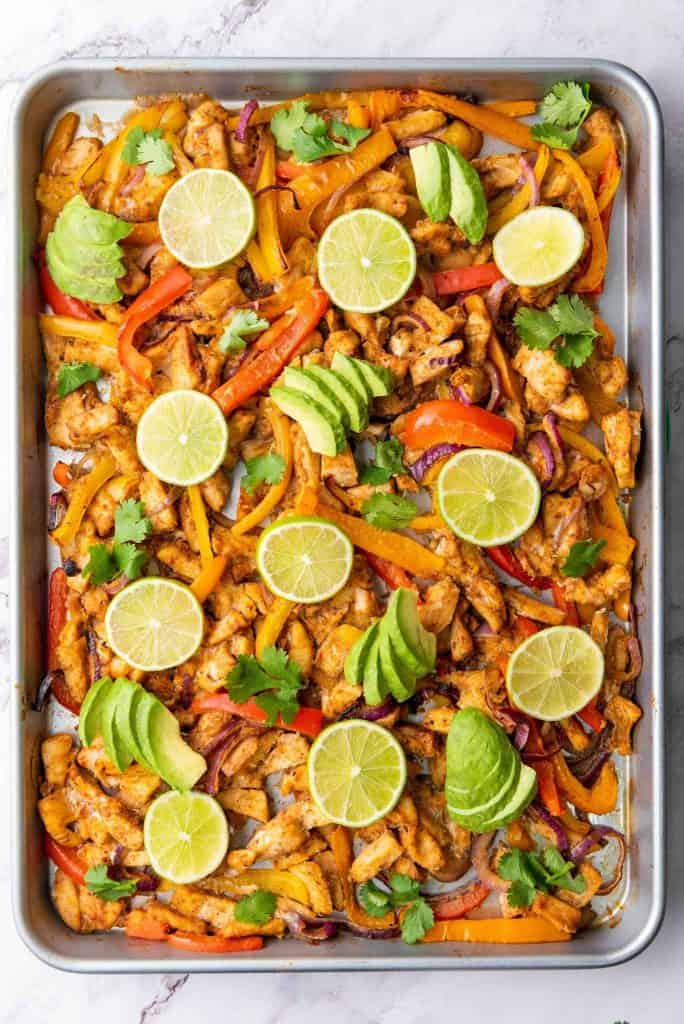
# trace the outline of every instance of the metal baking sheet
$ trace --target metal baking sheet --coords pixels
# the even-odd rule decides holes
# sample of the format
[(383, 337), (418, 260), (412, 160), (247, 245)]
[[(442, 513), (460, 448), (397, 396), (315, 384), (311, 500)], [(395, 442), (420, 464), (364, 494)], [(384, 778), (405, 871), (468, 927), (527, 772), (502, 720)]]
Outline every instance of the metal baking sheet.
[[(35, 75), (24, 87), (15, 105), (10, 138), (12, 226), (11, 341), (13, 348), (13, 496), (12, 576), (13, 756), (12, 800), (13, 900), (16, 925), (27, 946), (45, 962), (65, 970), (95, 973), (193, 971), (213, 972), (597, 967), (620, 963), (641, 952), (656, 935), (664, 910), (664, 861), (663, 494), (664, 455), (662, 242), (663, 230), (663, 128), (658, 102), (647, 84), (627, 67), (606, 61), (482, 61), (172, 60), (84, 60), (58, 64)], [(482, 99), (539, 97), (558, 79), (589, 80), (595, 95), (616, 109), (627, 132), (627, 174), (611, 224), (609, 280), (600, 305), (631, 368), (633, 404), (644, 409), (644, 449), (640, 462), (639, 485), (631, 506), (631, 528), (639, 543), (636, 599), (645, 664), (637, 694), (645, 714), (636, 731), (636, 753), (622, 764), (619, 821), (630, 837), (629, 863), (623, 886), (602, 909), (603, 926), (582, 933), (571, 943), (504, 947), (453, 943), (428, 946), (358, 940), (349, 936), (315, 947), (289, 940), (272, 943), (256, 954), (234, 954), (229, 957), (190, 956), (156, 944), (130, 943), (122, 932), (83, 936), (66, 929), (51, 905), (40, 823), (35, 809), (39, 746), (46, 729), (45, 717), (29, 709), (44, 671), (44, 630), (48, 563), (44, 516), (49, 455), (43, 428), (44, 373), (37, 324), (39, 297), (31, 255), (37, 224), (34, 190), (45, 135), (55, 117), (68, 108), (85, 113), (96, 109), (114, 117), (139, 94), (204, 91), (237, 106), (249, 95), (268, 101), (319, 90), (418, 86), (453, 93), (471, 93)]]

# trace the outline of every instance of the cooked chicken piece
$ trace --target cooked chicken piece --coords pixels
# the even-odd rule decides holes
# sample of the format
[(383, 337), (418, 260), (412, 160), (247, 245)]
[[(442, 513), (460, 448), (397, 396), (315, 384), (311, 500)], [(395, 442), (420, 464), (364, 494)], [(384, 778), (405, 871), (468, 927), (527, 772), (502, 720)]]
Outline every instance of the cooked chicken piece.
[(290, 853), (297, 849), (308, 839), (308, 830), (327, 824), (327, 820), (310, 801), (301, 799), (283, 809), (266, 824), (256, 831), (249, 841), (245, 849), (231, 851), (228, 856), (229, 866), (237, 871), (251, 866), (256, 861), (263, 859), (270, 859)]
[(551, 405), (562, 401), (565, 395), (571, 380), (571, 373), (557, 361), (552, 350), (531, 349), (522, 344), (512, 361), (512, 367), (526, 379), (526, 398), (533, 411), (542, 414), (548, 411)]
[(580, 909), (588, 905), (597, 893), (602, 884), (603, 879), (600, 873), (588, 860), (584, 860), (580, 865), (577, 871), (578, 877), (584, 878), (585, 884), (585, 890), (581, 893), (576, 893), (563, 889), (557, 891), (557, 896), (559, 900), (576, 908)]
[(461, 391), (465, 394), (471, 404), (478, 404), (486, 397), (490, 389), (490, 380), (486, 373), (478, 367), (460, 366), (451, 375), (449, 382), (452, 387)]
[[(559, 419), (581, 426), (587, 423), (591, 417), (591, 413), (587, 402), (583, 395), (578, 391), (571, 390), (561, 402), (555, 402), (550, 405), (550, 411), (556, 415)], [(541, 403), (536, 403), (538, 411)]]
[(450, 253), (453, 247), (460, 244), (464, 241), (464, 235), (457, 226), (449, 222), (434, 223), (428, 218), (418, 220), (410, 230), (410, 234), (415, 243), (419, 255), (428, 254), (435, 256), (442, 256)]
[(409, 755), (417, 758), (428, 759), (434, 756), (436, 748), (433, 734), (419, 726), (405, 723), (395, 725), (394, 732), (396, 737)]
[(350, 191), (342, 200), (343, 211), (348, 212), (354, 209), (363, 208), (373, 208), (399, 219), (403, 218), (406, 214), (408, 209), (408, 197), (401, 192), (375, 192), (363, 190), (361, 191)]
[(80, 845), (81, 840), (78, 834), (69, 827), (74, 824), (78, 817), (78, 812), (69, 801), (63, 787), (38, 800), (38, 810), (45, 829), (54, 840), (64, 846), (73, 847)]
[(326, 340), (323, 349), (324, 357), (324, 361), (327, 365), (331, 364), (336, 351), (349, 356), (355, 356), (358, 352), (361, 342), (360, 338), (355, 331), (346, 329), (331, 331)]
[(538, 576), (549, 576), (554, 570), (554, 557), (550, 538), (545, 537), (541, 526), (537, 520), (522, 536), (515, 551), (516, 556), (524, 571), (533, 577)]
[(95, 160), (102, 148), (102, 143), (99, 139), (92, 137), (79, 137), (74, 140), (65, 151), (56, 160), (52, 168), (48, 168), (49, 173), (77, 177)]
[(464, 345), (460, 339), (455, 339), (427, 349), (425, 353), (411, 363), (410, 371), (413, 384), (417, 387), (427, 382), (449, 374), (463, 351)]
[(630, 587), (631, 579), (629, 570), (623, 566), (614, 565), (601, 572), (592, 574), (587, 580), (579, 578), (563, 578), (562, 585), (566, 599), (582, 603), (599, 606), (604, 606)]
[(325, 840), (320, 837), (314, 835), (302, 845), (299, 849), (288, 855), (274, 859), (273, 864), (275, 868), (287, 870), (294, 865), (301, 865), (326, 848), (327, 844)]
[(234, 812), (249, 818), (265, 823), (270, 819), (270, 812), (267, 794), (263, 790), (229, 787), (218, 792), (217, 798), (225, 810)]
[(64, 363), (86, 362), (99, 367), (105, 374), (114, 374), (120, 370), (120, 364), (116, 349), (94, 342), (90, 342), (80, 339), (66, 339), (63, 350)]
[(41, 753), (46, 785), (51, 790), (65, 786), (67, 772), (72, 762), (75, 751), (72, 736), (66, 733), (60, 733), (46, 738), (41, 744)]
[(457, 664), (470, 656), (473, 650), (473, 642), (471, 634), (461, 615), (460, 610), (453, 615), (449, 637), (449, 650), (453, 662)]
[(182, 914), (174, 910), (165, 903), (152, 899), (144, 907), (130, 911), (126, 919), (128, 927), (135, 931), (137, 925), (143, 924), (146, 918), (151, 918), (172, 929), (195, 934), (205, 934), (207, 930), (205, 923), (187, 915)]
[(358, 484), (358, 471), (352, 450), (348, 448), (336, 456), (322, 456), (321, 465), (321, 475), (323, 479), (331, 479), (339, 486), (343, 488), (353, 487)]
[(350, 874), (352, 881), (358, 884), (368, 881), (387, 869), (402, 855), (402, 847), (388, 829), (382, 833), (377, 839), (366, 845), (352, 863)]
[(197, 295), (197, 305), (205, 316), (214, 319), (222, 319), (232, 307), (245, 304), (246, 298), (235, 276), (226, 276), (220, 277)]
[(191, 581), (200, 573), (200, 558), (191, 552), (186, 542), (179, 540), (161, 543), (156, 549), (155, 553), (158, 560), (165, 564), (177, 575), (187, 581)]
[(77, 756), (78, 764), (89, 771), (106, 789), (111, 794), (116, 793), (116, 795), (126, 807), (138, 814), (144, 815), (150, 801), (160, 787), (161, 779), (138, 764), (133, 764), (123, 772), (119, 772), (105, 754), (102, 740), (98, 737), (91, 746), (81, 748)]
[(385, 819), (387, 824), (398, 831), (400, 843), (413, 861), (431, 873), (439, 870), (445, 862), (445, 854), (428, 829), (419, 814), (412, 798), (408, 793), (404, 793), (397, 806)]
[(458, 702), (460, 708), (469, 707), (474, 707), (492, 717), (491, 707), (500, 702), (503, 683), (501, 675), (497, 668), (492, 667), (481, 669), (462, 671), (451, 671), (440, 677), (442, 681), (457, 689), (459, 697)]
[(157, 218), (162, 201), (166, 193), (177, 177), (175, 171), (159, 176), (145, 172), (142, 176), (138, 173), (140, 169), (139, 165), (130, 171), (128, 176), (112, 203), (111, 212), (125, 220), (133, 222), (153, 220)]
[(220, 104), (207, 100), (199, 105), (190, 115), (183, 140), (183, 150), (193, 161), (196, 167), (209, 167), (226, 170), (230, 169), (230, 164), (226, 136), (225, 125), (227, 114), (225, 110)]
[(574, 543), (588, 538), (589, 532), (586, 510), (582, 496), (576, 494), (569, 498), (554, 493), (545, 495), (542, 506), (542, 519), (545, 533), (558, 564), (562, 564), (567, 557)]
[(620, 488), (631, 488), (635, 486), (635, 465), (639, 453), (641, 440), (641, 412), (620, 408), (618, 411), (604, 415), (601, 420), (601, 424), (607, 456), (613, 467)]
[(516, 185), (522, 173), (521, 169), (520, 158), (517, 154), (495, 154), (484, 157), (478, 158), (471, 161), (472, 166), (479, 173), (485, 193), (488, 198), (505, 188), (511, 188)]
[(50, 443), (64, 449), (88, 449), (95, 440), (106, 434), (117, 424), (119, 416), (118, 411), (110, 405), (100, 400), (95, 385), (91, 383), (82, 386), (62, 399), (56, 398), (56, 392), (50, 387), (46, 404), (45, 423)]
[(76, 705), (80, 705), (85, 697), (90, 684), (87, 642), (82, 632), (82, 623), (69, 619), (61, 631), (55, 654), (57, 662), (63, 672), (67, 688)]
[(581, 469), (577, 486), (580, 494), (585, 501), (589, 502), (597, 500), (607, 491), (611, 484), (609, 473), (606, 467), (601, 463), (589, 463)]
[(309, 896), (309, 903), (315, 915), (326, 915), (332, 913), (333, 906), (330, 889), (320, 865), (310, 861), (294, 865), (289, 868), (291, 874), (300, 879), (306, 885)]
[(437, 635), (449, 626), (455, 613), (460, 594), (458, 588), (451, 579), (443, 579), (431, 585), (425, 590), (421, 603), (417, 609), (422, 626)]
[(575, 932), (580, 925), (581, 917), (580, 910), (569, 906), (566, 902), (554, 896), (537, 892), (531, 907), (532, 913), (543, 917), (560, 930), (571, 934)]
[(52, 895), (55, 906), (64, 922), (74, 931), (84, 934), (100, 931), (107, 931), (115, 926), (124, 908), (123, 900), (105, 901), (90, 893), (85, 886), (79, 886), (61, 870), (57, 869), (52, 888)]
[(304, 736), (293, 732), (281, 732), (278, 736), (274, 745), (261, 765), (261, 770), (265, 776), (286, 770), (306, 763), (309, 751), (309, 744)]
[(427, 296), (420, 296), (413, 303), (411, 307), (411, 313), (427, 323), (429, 330), (428, 339), (429, 343), (435, 345), (447, 340), (464, 327), (465, 319), (462, 310), (458, 307), (447, 310), (443, 310)]
[(436, 552), (446, 558), (446, 572), (455, 578), (462, 588), (468, 600), (485, 620), (493, 631), (498, 633), (506, 621), (506, 612), (503, 596), (497, 583), (494, 574), (485, 560), (481, 550), (472, 545), (458, 540), (452, 535), (442, 533), (436, 547)]
[(315, 658), (315, 666), (332, 679), (343, 679), (344, 661), (352, 648), (362, 634), (360, 630), (350, 625), (345, 624), (333, 627), (320, 643)]
[(615, 116), (608, 108), (602, 107), (597, 107), (585, 121), (583, 127), (589, 136), (593, 141), (598, 141), (604, 135), (608, 134), (611, 138), (619, 153), (621, 146), (621, 136)]
[(70, 802), (81, 815), (98, 817), (115, 840), (131, 850), (141, 850), (143, 846), (143, 834), (141, 824), (137, 816), (124, 805), (123, 801), (116, 797), (111, 797), (104, 793), (93, 779), (79, 768), (75, 766), (69, 771), (67, 782), (67, 796)]
[(420, 109), (403, 114), (400, 118), (385, 122), (385, 126), (393, 136), (396, 141), (401, 141), (405, 139), (432, 133), (446, 124), (446, 118), (444, 114), (434, 109)]
[(627, 367), (622, 357), (616, 356), (606, 359), (593, 359), (587, 364), (592, 374), (597, 381), (603, 392), (610, 397), (615, 397), (626, 387), (628, 380)]
[(201, 483), (200, 488), (202, 496), (204, 500), (210, 509), (216, 512), (221, 512), (226, 504), (230, 494), (231, 484), (223, 469), (219, 468), (211, 477)]
[(622, 755), (628, 755), (632, 753), (632, 740), (631, 736), (633, 728), (642, 716), (642, 711), (634, 702), (618, 694), (612, 697), (607, 703), (603, 712), (606, 719), (613, 724), (613, 729), (609, 739), (610, 749)]
[(88, 510), (88, 514), (93, 521), (100, 537), (108, 537), (114, 530), (114, 518), (116, 510), (123, 501), (135, 495), (138, 488), (139, 481), (136, 477), (120, 475), (109, 481), (99, 489), (90, 503)]
[(491, 320), (483, 302), (470, 311), (464, 330), (467, 358), (468, 363), (472, 366), (481, 366), (487, 357), (488, 345), (492, 330)]
[(117, 409), (129, 420), (134, 424), (138, 423), (143, 414), (153, 400), (153, 395), (135, 381), (126, 370), (119, 369), (112, 377), (109, 401)]
[(343, 681), (329, 689), (321, 689), (321, 710), (326, 718), (334, 720), (357, 701), (363, 694), (362, 687), (350, 684)]
[(454, 708), (449, 707), (438, 707), (428, 710), (425, 714), (423, 720), (424, 727), (440, 734), (448, 734), (452, 720), (455, 714)]
[(282, 935), (285, 926), (283, 921), (275, 918), (263, 925), (257, 925), (238, 921), (234, 914), (236, 902), (225, 898), (209, 894), (187, 886), (177, 886), (172, 892), (170, 901), (172, 908), (189, 917), (198, 918), (206, 923), (218, 934), (227, 938), (256, 934), (265, 935)]
[(120, 425), (109, 431), (105, 439), (106, 444), (117, 463), (117, 467), (120, 473), (128, 475), (134, 474), (139, 475), (143, 473), (143, 468), (137, 456), (137, 450), (134, 430), (128, 426)]
[(173, 492), (155, 476), (150, 472), (144, 472), (140, 478), (139, 485), (140, 498), (143, 504), (145, 516), (151, 521), (153, 533), (164, 533), (175, 529), (177, 525), (177, 517), (173, 502)]

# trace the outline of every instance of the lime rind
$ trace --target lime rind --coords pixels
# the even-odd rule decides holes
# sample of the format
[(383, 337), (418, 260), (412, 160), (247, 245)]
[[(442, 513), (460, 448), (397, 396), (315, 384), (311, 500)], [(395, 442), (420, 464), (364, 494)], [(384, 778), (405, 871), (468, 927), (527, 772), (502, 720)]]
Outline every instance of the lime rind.
[(511, 702), (522, 711), (544, 721), (554, 721), (574, 715), (599, 693), (604, 678), (604, 658), (601, 649), (585, 631), (577, 627), (562, 625), (545, 629), (529, 637), (518, 646), (509, 659), (506, 674), (506, 685)]
[(570, 270), (581, 258), (585, 244), (584, 230), (578, 219), (570, 212), (560, 207), (538, 206), (520, 213), (501, 228), (494, 237), (492, 244), (493, 259), (504, 276), (516, 286), (539, 287), (557, 280)]
[(348, 580), (353, 566), (353, 545), (344, 532), (334, 524), (317, 517), (292, 517), (272, 524), (261, 533), (256, 551), (256, 561), (258, 570), (268, 588), (278, 596), (299, 603), (311, 604), (325, 601), (339, 592)]

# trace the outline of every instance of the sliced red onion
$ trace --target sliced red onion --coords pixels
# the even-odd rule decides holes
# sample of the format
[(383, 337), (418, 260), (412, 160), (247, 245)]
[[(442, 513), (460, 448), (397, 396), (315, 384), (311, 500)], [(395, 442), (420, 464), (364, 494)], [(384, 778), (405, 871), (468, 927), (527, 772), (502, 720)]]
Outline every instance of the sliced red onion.
[(427, 471), (434, 463), (447, 456), (463, 450), (464, 446), (458, 444), (442, 442), (427, 449), (416, 461), (410, 468), (410, 472), (417, 482), (421, 482)]
[(488, 690), (485, 694), (485, 701), (492, 716), (495, 720), (509, 735), (514, 733), (517, 727), (519, 720), (508, 705), (504, 706), (495, 704)]
[(392, 319), (392, 332), (407, 322), (411, 328), (418, 326), (425, 331), (430, 332), (431, 328), (425, 319), (413, 311), (399, 314)]
[(59, 526), (67, 510), (67, 502), (63, 491), (60, 490), (51, 494), (49, 498), (47, 520), (47, 528), (50, 533)]
[(149, 244), (140, 250), (136, 261), (138, 266), (143, 270), (145, 270), (156, 254), (164, 247), (160, 241), (154, 241)]
[(542, 421), (544, 427), (550, 435), (552, 439), (560, 451), (564, 453), (564, 443), (559, 430), (557, 416), (553, 413), (546, 413)]
[(111, 581), (103, 584), (103, 588), (109, 596), (113, 596), (120, 592), (128, 584), (129, 580), (125, 574), (121, 573)]
[(141, 164), (136, 166), (129, 178), (119, 190), (119, 194), (122, 196), (127, 196), (145, 177), (145, 164)]
[[(453, 397), (464, 405), (469, 406), (473, 404), (471, 400), (465, 391), (461, 386), (450, 386), (450, 391)], [(432, 365), (433, 361), (431, 359), (430, 364)]]
[(521, 721), (516, 725), (513, 737), (513, 742), (515, 746), (519, 751), (523, 750), (529, 738), (530, 730), (529, 722)]
[(141, 869), (129, 869), (129, 873), (134, 875), (137, 883), (137, 892), (140, 893), (156, 891), (159, 887), (160, 883), (159, 877), (153, 873), (151, 868), (146, 867)]
[(244, 169), (243, 174), (246, 183), (253, 187), (257, 183), (265, 155), (266, 149), (265, 139), (263, 135), (259, 140), (254, 162), (250, 166)]
[(315, 945), (335, 937), (337, 930), (337, 925), (334, 921), (322, 919), (318, 927), (312, 927), (310, 922), (306, 920), (304, 916), (294, 911), (285, 911), (280, 915), (285, 922), (292, 937), (300, 941), (305, 941), (311, 944)]
[(353, 179), (351, 179), (335, 191), (329, 198), (323, 208), (320, 219), (320, 227), (321, 231), (325, 230), (332, 219), (338, 203), (343, 196), (351, 187), (353, 183)]
[(259, 106), (257, 99), (250, 99), (243, 107), (240, 113), (235, 131), (235, 137), (240, 142), (246, 142), (246, 133), (249, 122), (252, 116)]
[(125, 852), (125, 847), (121, 844), (117, 842), (111, 854), (110, 859), (112, 866), (121, 866)]
[(102, 670), (97, 645), (97, 641), (95, 633), (93, 629), (89, 628), (86, 631), (86, 641), (91, 667), (92, 681), (96, 683), (102, 676)]
[(566, 854), (569, 849), (569, 839), (565, 828), (561, 822), (554, 816), (550, 814), (540, 801), (536, 800), (528, 807), (528, 814), (537, 819), (545, 823), (553, 832), (556, 839), (556, 846), (561, 853)]
[[(486, 899), (490, 892), (490, 888), (478, 880), (466, 886), (445, 893), (441, 893), (436, 897), (429, 898), (428, 901), (433, 910), (435, 921), (453, 920), (463, 916)], [(474, 894), (478, 903), (471, 903), (468, 909), (463, 909), (463, 899), (469, 892)], [(450, 905), (452, 901), (456, 901), (456, 908), (450, 912)]]
[(511, 283), (507, 278), (501, 277), (491, 285), (485, 295), (485, 302), (492, 321), (496, 321), (499, 317), (500, 309), (504, 293)]
[(225, 760), (236, 741), (235, 733), (241, 722), (228, 723), (234, 726), (230, 731), (226, 726), (207, 746), (208, 753), (207, 760), (208, 767), (204, 785), (205, 791), (211, 795), (215, 795), (219, 788), (220, 772)]
[(368, 706), (362, 698), (355, 702), (339, 716), (339, 720), (352, 718), (370, 721), (377, 721), (391, 714), (398, 707), (395, 698), (390, 696), (381, 704), (377, 706)]
[(45, 706), (50, 695), (55, 677), (63, 674), (61, 670), (50, 671), (43, 677), (32, 705), (33, 710), (40, 712)]
[(66, 558), (63, 563), (63, 568), (65, 573), (68, 577), (72, 577), (78, 575), (80, 571), (79, 567), (75, 560), (70, 558)]
[(571, 512), (560, 520), (554, 529), (552, 537), (552, 545), (557, 549), (564, 534), (573, 524), (578, 517), (583, 507), (583, 502), (579, 500)]
[(525, 157), (521, 155), (520, 158), (521, 176), (524, 180), (530, 186), (531, 194), (529, 205), (531, 207), (538, 205), (540, 198), (540, 193), (539, 186), (533, 168)]
[(503, 879), (492, 870), (489, 861), (489, 847), (496, 833), (494, 831), (477, 835), (472, 844), (472, 861), (477, 875), (481, 882), (491, 889), (501, 892), (507, 891), (510, 887), (510, 882)]
[[(429, 359), (428, 364), (431, 368), (456, 366), (460, 362), (461, 358), (460, 354), (453, 354), (448, 356), (436, 356)], [(473, 404), (466, 398), (463, 404)], [(459, 391), (462, 390), (458, 388), (455, 390)]]
[(300, 210), (301, 208), (297, 195), (292, 187), (280, 184), (274, 184), (272, 185), (265, 186), (254, 193), (253, 198), (256, 199), (259, 197), (272, 191), (285, 191), (291, 193), (295, 210)]
[(359, 937), (374, 940), (382, 940), (397, 937), (400, 933), (400, 929), (399, 925), (382, 928), (370, 928), (359, 925), (349, 920), (337, 922), (340, 927)]
[(556, 463), (549, 439), (545, 433), (541, 431), (536, 431), (530, 437), (528, 441), (528, 449), (532, 447), (536, 448), (541, 457), (542, 476), (540, 482), (542, 488), (547, 489), (552, 483), (556, 467)]
[(620, 880), (626, 854), (626, 842), (623, 833), (609, 826), (595, 825), (591, 830), (579, 843), (574, 846), (570, 852), (570, 859), (574, 864), (579, 864), (584, 860), (591, 848), (606, 839), (615, 839), (621, 848), (615, 875), (610, 883), (602, 885), (598, 890), (598, 894), (605, 895), (612, 891), (616, 887)]
[(494, 631), (489, 624), (484, 620), (476, 629), (474, 632), (474, 635), (480, 637), (492, 637), (496, 635)]
[(240, 719), (234, 718), (221, 729), (218, 732), (201, 750), (202, 755), (207, 758), (216, 751), (224, 747), (227, 739), (231, 738), (240, 727), (242, 723)]
[(502, 388), (500, 375), (498, 370), (494, 364), (489, 360), (485, 360), (483, 364), (483, 368), (490, 380), (490, 395), (486, 407), (486, 411), (495, 412), (498, 408), (501, 402), (502, 394)]
[(192, 703), (193, 691), (191, 675), (187, 674), (183, 674), (181, 692), (179, 699), (180, 706), (185, 710), (189, 709)]
[(410, 150), (419, 146), (428, 144), (437, 140), (434, 135), (427, 134), (410, 137), (402, 140), (397, 147), (400, 153), (406, 153)]

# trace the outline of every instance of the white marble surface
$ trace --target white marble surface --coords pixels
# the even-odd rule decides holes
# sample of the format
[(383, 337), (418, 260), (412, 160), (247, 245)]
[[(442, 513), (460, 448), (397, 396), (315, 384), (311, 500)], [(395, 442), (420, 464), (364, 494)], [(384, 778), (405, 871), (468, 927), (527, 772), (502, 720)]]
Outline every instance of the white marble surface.
[[(70, 56), (414, 56), (437, 57), (512, 56), (607, 57), (629, 64), (651, 81), (663, 104), (667, 125), (668, 255), (671, 289), (668, 329), (670, 362), (668, 378), (672, 411), (672, 458), (669, 472), (671, 508), (684, 499), (684, 411), (680, 410), (680, 394), (684, 386), (684, 292), (680, 284), (684, 270), (684, 117), (681, 94), (684, 23), (682, 0), (491, 0), (486, 4), (447, 0), (232, 0), (173, 5), (166, 0), (117, 0), (37, 0), (6, 5), (0, 44), (0, 116), (4, 119), (17, 86), (37, 67)], [(158, 1019), (166, 1024), (227, 1014), (245, 1024), (289, 1023), (306, 1020), (381, 1022), (385, 1024), (431, 1021), (446, 1012), (462, 1021), (538, 1024), (610, 1024), (614, 1022), (673, 1024), (682, 1020), (682, 953), (684, 949), (684, 825), (681, 817), (684, 771), (675, 752), (671, 760), (671, 797), (675, 820), (671, 831), (669, 908), (662, 931), (650, 949), (632, 963), (606, 971), (588, 973), (409, 975), (77, 977), (60, 974), (38, 962), (14, 934), (11, 918), (7, 845), (0, 843), (0, 918), (3, 922), (0, 1024), (62, 1024), (96, 1020), (100, 1024), (145, 1024)], [(671, 747), (676, 753), (684, 741), (683, 703), (679, 678), (684, 665), (684, 582), (684, 536), (671, 536), (670, 645)], [(6, 222), (4, 166), (0, 172), (0, 227)], [(0, 779), (8, 776), (5, 732), (0, 743)], [(0, 501), (0, 538), (8, 533), (6, 501)], [(0, 445), (0, 482), (7, 482), (6, 445)], [(0, 599), (0, 660), (3, 652), (5, 605)], [(6, 790), (0, 786), (0, 821), (7, 821)], [(0, 246), (0, 293), (7, 275), (2, 270), (7, 246)], [(5, 548), (0, 540), (0, 592)], [(0, 684), (8, 681), (0, 661)], [(6, 353), (0, 344), (0, 373)]]

